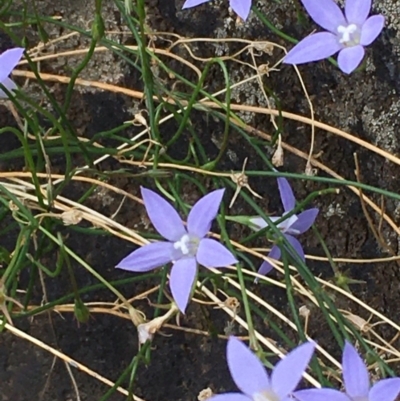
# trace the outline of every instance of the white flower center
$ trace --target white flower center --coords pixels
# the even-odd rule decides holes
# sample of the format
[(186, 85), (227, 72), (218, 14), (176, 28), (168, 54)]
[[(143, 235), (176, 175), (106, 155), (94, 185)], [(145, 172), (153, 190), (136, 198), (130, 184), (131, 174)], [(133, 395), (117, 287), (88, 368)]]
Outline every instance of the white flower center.
[(271, 390), (268, 390), (260, 392), (254, 394), (252, 397), (253, 401), (280, 401), (280, 398)]
[(176, 251), (174, 254), (174, 260), (176, 260), (185, 257), (193, 257), (196, 255), (200, 241), (198, 237), (192, 235), (186, 234), (173, 244), (173, 246)]
[(337, 30), (338, 32), (339, 43), (340, 43), (347, 47), (355, 46), (359, 44), (360, 42), (360, 31), (357, 25), (355, 24), (349, 24), (348, 26), (344, 26), (342, 25), (338, 26)]

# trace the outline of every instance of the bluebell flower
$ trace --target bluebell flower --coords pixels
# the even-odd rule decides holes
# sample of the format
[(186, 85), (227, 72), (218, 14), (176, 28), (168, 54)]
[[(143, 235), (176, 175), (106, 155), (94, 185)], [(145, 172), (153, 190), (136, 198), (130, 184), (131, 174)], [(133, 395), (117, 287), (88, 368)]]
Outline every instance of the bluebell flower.
[[(291, 216), (277, 225), (285, 237), (295, 250), (298, 255), (305, 261), (304, 251), (301, 244), (295, 237), (307, 231), (313, 224), (319, 212), (318, 208), (312, 208), (302, 212), (298, 215), (295, 214)], [(273, 222), (279, 220), (294, 209), (296, 201), (293, 192), (287, 179), (282, 177), (277, 179), (282, 205), (283, 203), (284, 212), (282, 216), (273, 216), (269, 218)], [(249, 219), (253, 229), (260, 230), (268, 226), (268, 222), (258, 216)], [(264, 275), (269, 273), (273, 268), (272, 264), (266, 261), (264, 261), (260, 267), (258, 273)], [(281, 256), (281, 250), (278, 245), (274, 245), (271, 250), (268, 256), (273, 259), (279, 260)]]
[(315, 344), (311, 342), (305, 343), (296, 348), (288, 354), (282, 360), (278, 362), (270, 375), (266, 371), (263, 365), (257, 357), (246, 347), (244, 343), (234, 337), (230, 337), (227, 346), (227, 362), (232, 377), (236, 385), (241, 392), (233, 392), (215, 395), (208, 400), (211, 401), (287, 401), (294, 400), (290, 396), (297, 386), (301, 379), (313, 354), (315, 348)]
[(346, 0), (344, 14), (338, 6), (333, 0), (301, 0), (311, 18), (326, 31), (313, 34), (300, 41), (286, 56), (282, 62), (295, 65), (325, 59), (339, 52), (338, 59), (338, 66), (345, 73), (349, 74), (357, 68), (364, 57), (365, 53), (364, 47), (369, 45), (375, 40), (382, 30), (384, 25), (384, 17), (381, 15), (374, 15), (368, 18), (371, 8), (371, 0)]
[(208, 267), (222, 267), (235, 264), (237, 261), (232, 253), (224, 246), (217, 241), (206, 237), (217, 214), (225, 189), (211, 192), (200, 199), (192, 208), (188, 216), (187, 227), (185, 227), (179, 215), (172, 205), (155, 192), (142, 187), (141, 192), (147, 213), (158, 233), (167, 240), (152, 242), (134, 251), (122, 260), (116, 267), (134, 272), (147, 272), (168, 263), (172, 262), (169, 284), (175, 302), (182, 313), (184, 313), (194, 286), (199, 264)]

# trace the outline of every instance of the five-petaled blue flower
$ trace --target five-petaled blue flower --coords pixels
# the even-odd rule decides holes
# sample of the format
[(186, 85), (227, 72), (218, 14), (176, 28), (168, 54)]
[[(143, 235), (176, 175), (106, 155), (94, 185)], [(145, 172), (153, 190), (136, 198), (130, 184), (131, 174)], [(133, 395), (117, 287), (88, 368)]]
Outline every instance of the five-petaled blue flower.
[(116, 267), (135, 272), (144, 272), (152, 270), (169, 262), (173, 262), (169, 283), (172, 295), (180, 311), (184, 313), (190, 298), (197, 274), (198, 264), (208, 267), (222, 267), (238, 263), (233, 254), (224, 246), (215, 240), (206, 237), (217, 214), (225, 190), (221, 189), (211, 192), (200, 199), (192, 208), (188, 216), (187, 229), (183, 224), (181, 219), (175, 209), (159, 195), (152, 191), (142, 187), (141, 193), (148, 216), (156, 229), (167, 241), (153, 242), (137, 249), (122, 260)]
[(345, 393), (332, 389), (315, 389), (301, 390), (294, 393), (296, 399), (300, 401), (316, 401), (320, 400), (339, 401), (395, 401), (400, 393), (400, 378), (389, 378), (378, 381), (371, 386), (367, 367), (354, 347), (350, 343), (346, 341), (342, 358), (342, 365)]
[(382, 30), (384, 25), (384, 18), (381, 14), (368, 17), (371, 7), (371, 0), (346, 0), (344, 14), (333, 0), (301, 0), (308, 13), (314, 21), (329, 32), (321, 32), (313, 34), (305, 38), (296, 45), (284, 58), (283, 62), (289, 64), (300, 64), (325, 59), (339, 52), (338, 59), (339, 68), (344, 72), (348, 74), (355, 70), (361, 62), (365, 53), (364, 47), (369, 45), (375, 40)]
[[(304, 251), (300, 243), (295, 237), (296, 236), (305, 232), (312, 226), (318, 214), (319, 210), (316, 208), (312, 208), (295, 215), (295, 214), (278, 224), (278, 227), (300, 257), (305, 260)], [(281, 177), (277, 179), (280, 195), (284, 210), (283, 216), (270, 217), (271, 221), (274, 222), (280, 219), (294, 209), (296, 201), (293, 192), (287, 179)], [(253, 217), (249, 219), (253, 229), (259, 230), (268, 226), (268, 223), (260, 217)], [(258, 273), (264, 275), (270, 272), (273, 268), (272, 264), (266, 261), (264, 261), (260, 267)], [(268, 257), (279, 260), (281, 256), (281, 249), (275, 244), (271, 249)]]
[(227, 362), (232, 377), (236, 385), (241, 391), (241, 393), (228, 393), (215, 395), (208, 400), (211, 401), (286, 401), (293, 400), (290, 396), (297, 386), (314, 352), (315, 344), (310, 342), (301, 345), (289, 353), (285, 358), (278, 362), (272, 372), (271, 376), (268, 375), (264, 367), (260, 361), (241, 341), (234, 337), (230, 337), (227, 346)]
[[(252, 1), (253, 0), (230, 0), (230, 6), (235, 13), (242, 19), (245, 20), (247, 19), (250, 12)], [(186, 0), (182, 8), (185, 9), (194, 7), (209, 1), (211, 0)]]

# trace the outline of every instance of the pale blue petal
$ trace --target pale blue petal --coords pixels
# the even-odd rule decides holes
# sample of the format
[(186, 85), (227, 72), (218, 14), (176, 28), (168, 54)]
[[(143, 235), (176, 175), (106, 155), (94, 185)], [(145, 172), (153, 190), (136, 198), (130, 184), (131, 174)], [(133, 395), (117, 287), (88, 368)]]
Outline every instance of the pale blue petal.
[[(271, 271), (274, 269), (273, 265), (267, 261), (263, 261), (260, 267), (259, 266), (258, 274), (265, 276), (266, 275)], [(255, 278), (254, 282), (257, 283), (259, 282), (259, 277)]]
[(224, 267), (232, 265), (237, 263), (237, 261), (233, 254), (223, 245), (217, 241), (213, 239), (207, 238), (203, 238), (200, 242), (196, 256), (196, 258), (199, 264), (205, 267)]
[(381, 32), (384, 26), (385, 20), (382, 15), (374, 15), (367, 19), (363, 25), (361, 29), (361, 33), (360, 42), (361, 45), (366, 46), (370, 45), (377, 37)]
[(233, 379), (238, 388), (244, 393), (250, 397), (256, 393), (269, 388), (270, 386), (269, 378), (264, 367), (258, 358), (246, 346), (243, 342), (234, 337), (230, 337), (228, 341), (227, 350), (227, 361), (230, 372)]
[[(261, 217), (259, 216), (254, 216), (256, 217), (251, 217), (249, 220), (250, 224), (250, 228), (255, 229), (253, 230), (258, 231), (268, 226), (269, 226), (268, 222)], [(292, 224), (297, 220), (297, 216), (293, 215), (295, 216), (292, 216), (288, 219), (284, 220), (280, 223), (279, 223), (277, 227), (284, 229), (291, 224)], [(282, 218), (285, 214), (284, 212), (283, 216), (269, 216), (269, 220), (270, 219), (272, 223), (274, 223)]]
[(337, 27), (340, 25), (347, 25), (343, 13), (337, 5), (333, 0), (301, 0), (308, 13), (315, 23), (319, 25), (323, 28), (334, 33), (337, 33)]
[(281, 399), (289, 395), (297, 386), (301, 379), (303, 374), (305, 371), (314, 352), (315, 347), (315, 343), (311, 342), (307, 342), (299, 346), (293, 350), (277, 363), (273, 371), (271, 377), (271, 382), (274, 393), (278, 395), (280, 400)]
[(152, 223), (159, 234), (170, 241), (175, 242), (181, 239), (181, 237), (187, 233), (180, 217), (174, 208), (166, 200), (156, 193), (151, 190), (141, 187), (141, 193), (147, 213)]
[[(263, 261), (258, 271), (259, 275), (267, 275), (273, 268), (272, 264), (271, 264), (267, 261)], [(268, 257), (273, 258), (271, 259), (279, 260), (281, 256), (281, 252), (280, 248), (276, 245), (274, 245), (271, 249), (270, 254), (269, 252)], [(258, 282), (258, 278), (256, 278), (254, 282)]]
[(365, 364), (353, 346), (346, 340), (343, 352), (342, 361), (343, 376), (346, 393), (352, 398), (357, 397), (368, 399), (368, 395), (370, 386), (370, 382), (368, 372)]
[[(281, 231), (283, 233), (287, 233), (291, 234), (290, 229), (291, 231), (292, 226), (297, 222), (298, 218), (298, 216), (294, 214), (288, 218), (287, 218), (277, 225), (277, 226)], [(283, 217), (287, 214), (286, 211), (282, 217)], [(295, 232), (295, 234), (298, 234), (298, 232)]]
[(287, 212), (291, 211), (295, 206), (295, 202), (296, 202), (293, 192), (289, 183), (287, 179), (282, 177), (281, 177), (277, 179), (280, 193), (280, 197), (284, 208), (284, 211)]
[(316, 208), (312, 208), (302, 212), (298, 215), (297, 214), (298, 219), (290, 228), (290, 229), (298, 231), (299, 235), (305, 232), (313, 225), (316, 218), (320, 210)]
[(283, 60), (283, 63), (291, 64), (295, 64), (295, 65), (324, 59), (329, 57), (339, 51), (342, 47), (338, 40), (336, 35), (328, 32), (320, 32), (308, 36), (299, 42), (295, 47), (291, 49)]
[(212, 398), (207, 399), (207, 401), (252, 401), (252, 399), (245, 395), (240, 393), (223, 393), (225, 394), (220, 394), (210, 397)]
[(356, 45), (358, 46), (354, 46), (342, 49), (339, 53), (338, 58), (338, 63), (339, 67), (344, 73), (349, 74), (357, 68), (361, 62), (365, 54), (364, 47), (360, 45)]
[(268, 224), (263, 218), (259, 216), (254, 216), (256, 217), (251, 217), (249, 220), (250, 225), (253, 230), (258, 231), (268, 226)]
[(9, 76), (20, 60), (23, 54), (24, 50), (23, 48), (14, 48), (4, 51), (0, 56), (0, 82), (2, 82)]
[(211, 0), (186, 0), (182, 7), (182, 9), (185, 9), (195, 7), (199, 5), (207, 2)]
[(378, 382), (370, 389), (368, 401), (395, 401), (400, 393), (400, 378), (388, 378), (390, 379), (385, 379)]
[[(17, 89), (17, 85), (9, 78), (7, 77), (2, 81), (2, 85), (5, 86), (8, 91), (11, 92), (16, 89)], [(8, 96), (0, 87), (0, 98), (8, 98)]]
[(252, 1), (253, 0), (230, 0), (230, 6), (232, 9), (241, 19), (246, 20), (248, 17), (250, 12)]
[(211, 227), (212, 222), (217, 215), (222, 199), (225, 189), (222, 189), (211, 192), (200, 199), (192, 208), (189, 214), (187, 222), (188, 232), (202, 239), (209, 231)]
[(195, 281), (197, 273), (197, 263), (195, 258), (184, 258), (176, 261), (173, 265), (171, 270), (169, 283), (171, 292), (175, 302), (181, 312), (184, 313), (188, 303)]
[(285, 235), (286, 238), (295, 250), (297, 254), (297, 255), (294, 255), (289, 249), (288, 251), (296, 258), (298, 254), (303, 261), (305, 261), (305, 256), (303, 248), (299, 241), (294, 237), (290, 235), (286, 234)]
[(371, 9), (371, 0), (346, 0), (345, 5), (345, 14), (348, 24), (355, 24), (360, 27), (363, 25), (367, 18)]
[(169, 242), (155, 242), (143, 246), (134, 251), (118, 263), (117, 268), (119, 268), (135, 272), (145, 272), (164, 265), (172, 261), (173, 248), (173, 244)]
[(296, 400), (301, 401), (351, 401), (349, 397), (343, 393), (337, 390), (326, 388), (320, 389), (309, 389), (297, 391), (293, 394)]

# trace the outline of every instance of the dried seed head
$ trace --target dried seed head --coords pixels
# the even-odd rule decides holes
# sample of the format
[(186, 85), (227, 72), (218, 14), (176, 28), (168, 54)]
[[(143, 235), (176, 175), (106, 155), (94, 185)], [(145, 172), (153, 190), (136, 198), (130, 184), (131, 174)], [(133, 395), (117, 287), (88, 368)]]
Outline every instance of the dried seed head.
[(63, 222), (66, 226), (73, 225), (80, 223), (83, 217), (83, 215), (81, 211), (75, 209), (71, 209), (67, 211), (66, 211), (61, 214), (61, 218)]
[(305, 317), (303, 318), (308, 318), (310, 314), (310, 309), (305, 305), (304, 305), (299, 308), (299, 312), (300, 316)]
[(206, 389), (201, 390), (197, 397), (198, 401), (205, 401), (210, 398), (214, 395), (212, 391), (209, 387), (205, 388)]
[(156, 333), (162, 328), (163, 324), (167, 322), (174, 315), (180, 311), (174, 303), (171, 308), (165, 315), (156, 318), (148, 322), (139, 324), (137, 326), (139, 342), (139, 346), (143, 344), (147, 341), (151, 341)]
[(284, 163), (284, 152), (281, 143), (281, 135), (279, 135), (278, 140), (277, 148), (272, 157), (272, 164), (276, 167), (281, 167)]
[(13, 201), (9, 201), (9, 205), (8, 203), (10, 211), (15, 211), (19, 210), (19, 208)]
[(232, 310), (236, 313), (240, 307), (240, 303), (237, 298), (233, 297), (228, 297), (224, 302), (224, 306), (225, 306)]
[(155, 333), (161, 328), (165, 318), (166, 317), (162, 316), (154, 319), (146, 323), (139, 324), (137, 327), (139, 340), (139, 344), (141, 345), (145, 343), (147, 340), (152, 341), (153, 338)]

